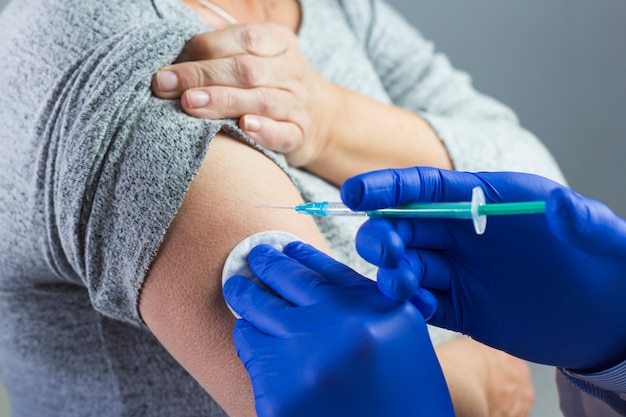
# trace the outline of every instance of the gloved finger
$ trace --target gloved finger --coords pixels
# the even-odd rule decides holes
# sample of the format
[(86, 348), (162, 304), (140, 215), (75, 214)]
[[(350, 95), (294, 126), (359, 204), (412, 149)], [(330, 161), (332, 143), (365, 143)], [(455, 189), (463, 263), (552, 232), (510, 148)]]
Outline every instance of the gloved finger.
[(233, 276), (225, 282), (222, 292), (227, 303), (245, 320), (264, 333), (275, 336), (284, 334), (290, 330), (289, 322), (290, 310), (294, 309), (291, 304), (277, 296), (264, 290), (251, 280), (241, 276)]
[(454, 232), (475, 234), (472, 222), (462, 219), (381, 219), (373, 218), (364, 223), (358, 231), (356, 238), (356, 249), (360, 256), (369, 262), (380, 267), (389, 268), (396, 266), (407, 249), (417, 249), (452, 250), (457, 244)]
[[(276, 338), (265, 334), (261, 332), (245, 320), (238, 320), (233, 331), (233, 340), (238, 356), (249, 374), (254, 392), (255, 397), (268, 402), (267, 398), (276, 398), (271, 395), (272, 387), (280, 386), (281, 382), (284, 383), (284, 375), (280, 372), (271, 372), (275, 370), (272, 364), (272, 356), (279, 355), (285, 350), (285, 340), (281, 338)], [(260, 413), (257, 415), (267, 415), (267, 413)], [(257, 401), (257, 408), (259, 405), (259, 401)]]
[(400, 235), (397, 233), (392, 224), (382, 219), (372, 218), (364, 223), (359, 229), (356, 236), (356, 249), (360, 256), (367, 261), (380, 267), (387, 268), (391, 268), (397, 265), (403, 257), (405, 250), (405, 243)]
[(446, 202), (469, 201), (471, 197), (471, 191), (474, 186), (483, 185), (483, 181), (474, 174), (463, 172), (445, 170), (429, 167), (414, 167), (402, 169), (388, 169), (361, 174), (346, 180), (341, 188), (341, 198), (344, 203), (354, 210), (372, 210), (400, 205), (415, 202)]
[(416, 307), (424, 317), (428, 321), (434, 314), (437, 309), (437, 300), (433, 294), (429, 291), (423, 288), (418, 287), (413, 296), (409, 299), (412, 304), (416, 306)]
[(430, 292), (436, 301), (436, 308), (432, 315), (426, 320), (430, 324), (439, 327), (459, 332), (463, 331), (461, 312), (461, 306), (455, 303), (455, 299), (449, 291), (432, 291)]
[(378, 274), (378, 279), (392, 280), (394, 276), (399, 280), (398, 284), (400, 292), (404, 284), (400, 281), (403, 279), (407, 281), (406, 286), (413, 286), (411, 273), (417, 278), (419, 287), (429, 290), (448, 290), (451, 285), (453, 274), (452, 266), (447, 256), (441, 252), (428, 250), (407, 250), (402, 260), (395, 268), (391, 269), (380, 268)]
[(420, 287), (429, 290), (449, 290), (452, 284), (452, 280), (455, 275), (454, 265), (451, 262), (450, 258), (443, 252), (432, 250), (411, 250), (406, 253), (404, 260), (408, 263), (409, 267), (416, 268), (421, 267), (422, 273), (420, 283)]
[(413, 168), (402, 170), (389, 169), (370, 172), (358, 175), (354, 177), (347, 179), (342, 186), (340, 192), (342, 201), (349, 207), (354, 210), (370, 210), (396, 206), (402, 204), (402, 202), (412, 202), (417, 201), (421, 184), (420, 176), (418, 170)]
[(328, 255), (318, 250), (312, 246), (303, 242), (296, 241), (288, 244), (283, 250), (286, 255), (296, 260), (312, 270), (322, 275), (331, 282), (347, 285), (357, 285), (370, 281), (346, 265), (334, 259)]
[(237, 353), (245, 367), (249, 369), (251, 361), (258, 359), (258, 346), (266, 346), (273, 342), (274, 337), (260, 331), (249, 322), (243, 319), (238, 319), (235, 324), (233, 332), (233, 340)]
[(558, 188), (551, 192), (547, 200), (546, 209), (546, 216), (552, 232), (566, 244), (591, 253), (626, 253), (626, 221), (618, 217), (605, 205), (598, 201), (583, 196), (571, 190), (564, 188)]
[(266, 114), (260, 116), (258, 112), (254, 114), (247, 114), (240, 118), (239, 126), (243, 131), (260, 145), (266, 148), (283, 154), (287, 154), (301, 147), (304, 141), (304, 132), (300, 125), (295, 122), (285, 120), (285, 117), (273, 117)]
[(418, 291), (421, 275), (421, 269), (407, 265), (407, 261), (401, 260), (399, 265), (394, 268), (382, 268), (378, 270), (377, 277), (377, 283), (380, 290), (384, 295), (393, 300), (402, 302), (412, 297)]
[[(295, 305), (302, 306), (314, 304), (323, 299), (332, 298), (333, 283), (319, 273), (297, 260), (278, 250), (269, 245), (262, 244), (253, 248), (248, 255), (248, 262), (252, 271), (261, 281), (286, 300)], [(329, 256), (326, 260), (332, 260)]]
[(471, 219), (460, 219), (422, 218), (389, 218), (388, 221), (401, 239), (406, 248), (441, 250), (451, 250), (457, 246), (457, 234), (464, 234), (468, 232), (475, 233)]
[(413, 270), (413, 268), (400, 266), (400, 267), (389, 269), (379, 269), (377, 276), (377, 283), (380, 290), (384, 295), (393, 300), (401, 302), (407, 300), (417, 307), (426, 320), (433, 315), (437, 305), (436, 299), (430, 292), (419, 286), (420, 278), (420, 273)]

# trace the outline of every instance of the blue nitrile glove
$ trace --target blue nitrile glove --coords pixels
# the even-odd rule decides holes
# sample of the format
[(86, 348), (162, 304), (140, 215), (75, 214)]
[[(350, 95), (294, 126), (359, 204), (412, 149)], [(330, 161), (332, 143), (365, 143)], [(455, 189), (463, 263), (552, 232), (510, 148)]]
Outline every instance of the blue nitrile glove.
[[(542, 177), (517, 173), (468, 173), (416, 167), (408, 169), (376, 171), (348, 179), (341, 190), (344, 202), (354, 210), (369, 210), (415, 202), (452, 202), (469, 200), (473, 186), (482, 186), (488, 203), (547, 200), (546, 214), (515, 216), (492, 216), (488, 218), (486, 232), (477, 236), (470, 220), (452, 219), (404, 219), (390, 221), (372, 218), (357, 234), (357, 249), (364, 258), (381, 267), (378, 278), (383, 291), (397, 299), (392, 282), (414, 273), (422, 288), (435, 294), (438, 306), (429, 323), (468, 334), (482, 342), (527, 360), (585, 371), (607, 368), (626, 359), (626, 222), (615, 215), (605, 206)], [(397, 239), (403, 241), (406, 249), (398, 249)]]
[(262, 417), (377, 416), (455, 416), (446, 384), (427, 331), (425, 321), (416, 308), (409, 302), (397, 303), (381, 294), (375, 283), (306, 244), (295, 242), (288, 245), (282, 253), (267, 245), (259, 245), (250, 252), (248, 260), (252, 272), (278, 295), (270, 294), (245, 277), (235, 276), (226, 282), (223, 291), (225, 299), (244, 319), (237, 320), (233, 335), (238, 354), (249, 373), (254, 391), (256, 412)]

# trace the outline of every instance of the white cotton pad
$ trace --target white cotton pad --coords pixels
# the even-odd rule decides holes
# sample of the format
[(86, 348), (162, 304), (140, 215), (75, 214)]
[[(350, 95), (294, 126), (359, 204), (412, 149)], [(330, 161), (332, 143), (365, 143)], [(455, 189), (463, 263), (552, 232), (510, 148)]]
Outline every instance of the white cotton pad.
[[(235, 246), (228, 256), (225, 262), (222, 274), (222, 287), (229, 278), (235, 275), (239, 275), (251, 279), (260, 284), (260, 282), (253, 274), (248, 265), (247, 257), (252, 248), (260, 244), (268, 244), (282, 252), (285, 246), (291, 242), (302, 240), (290, 233), (279, 231), (265, 231), (249, 236)], [(242, 318), (228, 305), (235, 318)]]

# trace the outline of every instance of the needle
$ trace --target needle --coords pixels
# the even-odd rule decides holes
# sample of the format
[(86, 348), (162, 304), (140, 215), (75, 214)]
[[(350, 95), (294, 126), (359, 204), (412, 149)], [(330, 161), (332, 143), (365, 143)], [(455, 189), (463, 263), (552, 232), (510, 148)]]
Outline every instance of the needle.
[(539, 214), (545, 212), (545, 201), (512, 202), (508, 203), (486, 203), (484, 193), (480, 187), (475, 187), (472, 191), (472, 199), (468, 202), (434, 203), (421, 203), (409, 204), (397, 207), (368, 211), (353, 211), (340, 202), (311, 202), (297, 205), (293, 207), (279, 206), (256, 206), (260, 208), (271, 208), (296, 210), (296, 212), (315, 216), (360, 216), (412, 218), (416, 217), (433, 218), (461, 218), (472, 219), (477, 235), (485, 232), (487, 215), (510, 215)]

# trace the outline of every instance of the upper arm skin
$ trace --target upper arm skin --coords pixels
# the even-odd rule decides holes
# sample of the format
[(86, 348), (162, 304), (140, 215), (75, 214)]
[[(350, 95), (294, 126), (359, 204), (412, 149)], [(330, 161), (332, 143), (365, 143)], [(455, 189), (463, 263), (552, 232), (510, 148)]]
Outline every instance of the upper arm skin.
[(257, 205), (293, 205), (301, 202), (300, 195), (285, 173), (271, 160), (246, 144), (219, 133), (213, 140), (205, 159), (165, 237), (143, 285), (139, 306), (142, 317), (152, 332), (173, 356), (231, 416), (255, 416), (253, 396), (247, 372), (237, 357), (232, 341), (232, 332), (235, 319), (226, 306), (221, 293), (221, 274), (225, 259), (234, 246), (246, 237), (259, 231), (278, 230), (290, 232), (320, 249), (329, 252), (326, 245), (312, 218), (295, 213), (256, 209)]

